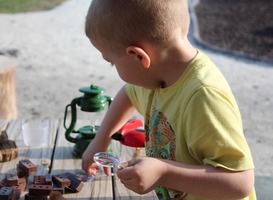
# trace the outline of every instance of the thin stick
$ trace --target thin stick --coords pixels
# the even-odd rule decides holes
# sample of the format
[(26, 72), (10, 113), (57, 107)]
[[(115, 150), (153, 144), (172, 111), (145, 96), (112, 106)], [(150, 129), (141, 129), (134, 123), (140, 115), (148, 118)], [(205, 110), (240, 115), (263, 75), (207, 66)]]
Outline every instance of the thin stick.
[(112, 188), (113, 200), (117, 199), (116, 198), (115, 191), (115, 178), (114, 167), (111, 167), (111, 174), (112, 184)]
[(53, 147), (53, 151), (52, 151), (50, 164), (48, 174), (51, 174), (52, 169), (53, 165), (53, 163), (55, 152), (56, 147), (57, 143), (57, 140), (59, 132), (59, 124), (56, 132), (56, 134), (55, 139)]

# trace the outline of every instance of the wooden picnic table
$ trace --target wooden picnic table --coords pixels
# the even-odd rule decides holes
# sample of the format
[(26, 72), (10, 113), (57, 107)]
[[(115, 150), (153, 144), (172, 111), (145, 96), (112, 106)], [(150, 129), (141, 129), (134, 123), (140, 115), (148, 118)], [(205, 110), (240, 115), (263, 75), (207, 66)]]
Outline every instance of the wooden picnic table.
[[(61, 174), (67, 172), (73, 173), (78, 176), (84, 176), (84, 173), (81, 168), (81, 159), (73, 156), (72, 151), (75, 144), (65, 140), (65, 131), (62, 120), (48, 119), (43, 119), (48, 121), (49, 125), (50, 143), (47, 147), (40, 148), (28, 147), (24, 145), (21, 127), (24, 120), (0, 121), (0, 129), (6, 130), (10, 140), (14, 140), (18, 148), (18, 158), (7, 162), (0, 163), (0, 181), (4, 178), (7, 173), (14, 173), (17, 169), (17, 165), (20, 160), (27, 159), (37, 165), (37, 171), (28, 178), (28, 186), (33, 182), (33, 175), (44, 175), (49, 173), (53, 175)], [(96, 199), (148, 199), (146, 200), (158, 199), (154, 191), (144, 195), (140, 195), (129, 190), (120, 182), (117, 176), (112, 177), (107, 176), (102, 171), (100, 174), (96, 175), (92, 181), (84, 182), (84, 187), (78, 192), (67, 193), (63, 195), (64, 198), (69, 199), (77, 199), (81, 200)], [(118, 156), (123, 161), (131, 159), (136, 149), (122, 145), (116, 141), (111, 141), (111, 148), (114, 155)], [(28, 193), (28, 187), (23, 194), (21, 194), (20, 200), (23, 200), (26, 193)], [(85, 124), (86, 120), (78, 120), (81, 124)], [(144, 149), (142, 149), (142, 153), (145, 154)], [(115, 196), (113, 198), (113, 187)]]

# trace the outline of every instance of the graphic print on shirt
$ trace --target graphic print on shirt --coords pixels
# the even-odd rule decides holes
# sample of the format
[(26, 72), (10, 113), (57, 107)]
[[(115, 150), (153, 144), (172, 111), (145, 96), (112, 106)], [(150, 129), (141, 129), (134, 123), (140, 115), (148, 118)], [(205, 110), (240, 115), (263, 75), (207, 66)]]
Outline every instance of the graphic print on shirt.
[[(149, 120), (145, 123), (145, 134), (146, 142), (145, 147), (147, 156), (151, 157), (158, 158), (166, 159), (175, 161), (175, 134), (166, 116), (161, 112), (153, 108), (150, 117), (145, 118)], [(164, 187), (160, 187), (156, 189), (157, 196), (158, 194), (159, 199), (165, 199), (163, 200), (169, 199), (182, 200), (188, 194), (181, 192), (172, 190), (168, 190)]]
[(151, 114), (150, 117), (145, 125), (146, 148), (146, 152), (147, 156), (151, 157), (160, 158), (164, 159), (175, 160), (175, 134), (165, 115), (157, 110), (153, 109)]

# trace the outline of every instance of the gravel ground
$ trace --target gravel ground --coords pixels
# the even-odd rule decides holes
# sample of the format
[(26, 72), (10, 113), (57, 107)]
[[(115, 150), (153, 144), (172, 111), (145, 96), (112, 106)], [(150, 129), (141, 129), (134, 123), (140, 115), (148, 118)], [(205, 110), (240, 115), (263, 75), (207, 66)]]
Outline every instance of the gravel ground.
[(197, 16), (200, 36), (203, 42), (215, 48), (245, 56), (259, 60), (263, 60), (267, 62), (273, 63), (273, 0), (200, 0), (198, 5), (195, 8), (195, 12)]

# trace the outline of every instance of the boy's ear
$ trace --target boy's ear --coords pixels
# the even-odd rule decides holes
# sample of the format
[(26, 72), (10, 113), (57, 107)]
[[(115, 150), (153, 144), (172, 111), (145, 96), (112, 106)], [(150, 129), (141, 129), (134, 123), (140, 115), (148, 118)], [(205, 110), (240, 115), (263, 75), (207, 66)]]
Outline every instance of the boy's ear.
[(130, 56), (131, 56), (135, 59), (141, 62), (141, 63), (145, 68), (149, 68), (150, 67), (150, 63), (151, 63), (150, 57), (142, 48), (135, 46), (128, 46), (126, 49), (126, 53)]

